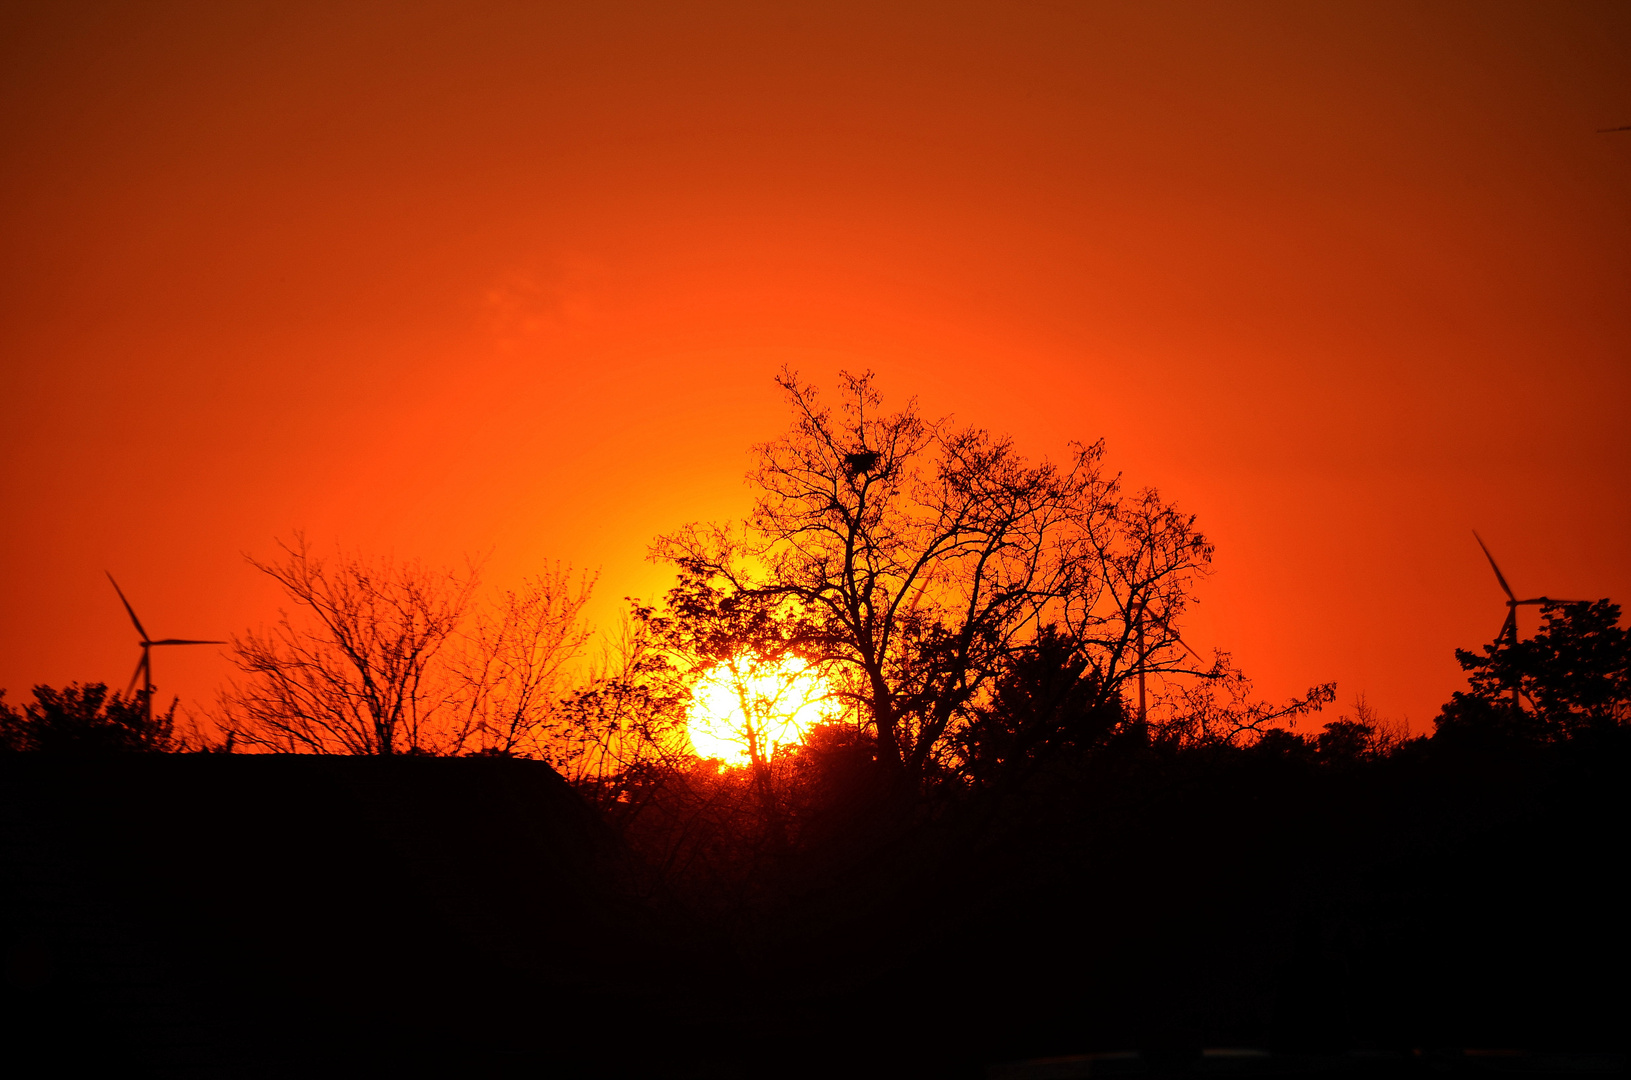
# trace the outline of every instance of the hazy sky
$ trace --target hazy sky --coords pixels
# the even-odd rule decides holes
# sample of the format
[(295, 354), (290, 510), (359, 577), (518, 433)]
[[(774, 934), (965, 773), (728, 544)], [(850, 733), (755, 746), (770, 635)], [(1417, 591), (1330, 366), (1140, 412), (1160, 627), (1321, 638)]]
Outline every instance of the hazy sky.
[[(624, 594), (656, 595), (667, 577), (643, 558), (657, 532), (747, 510), (746, 451), (785, 423), (772, 375), (786, 361), (827, 385), (838, 368), (874, 369), (890, 398), (1014, 435), (1030, 454), (1058, 456), (1068, 439), (1106, 438), (1110, 465), (1193, 511), (1217, 546), (1217, 566), (1183, 632), (1194, 645), (1227, 647), (1267, 695), (1284, 696), (1328, 678), (1421, 729), (1462, 678), (1451, 650), (1493, 638), (1504, 600), (1470, 532), (1478, 528), (1523, 594), (1631, 600), (1631, 132), (1597, 133), (1631, 121), (1631, 5), (1605, 4), (508, 4), (280, 3), (7, 4), (0, 13), (0, 498), (0, 687), (128, 678), (139, 652), (103, 569), (114, 572), (155, 636), (222, 637), (276, 618), (277, 597), (243, 560), (299, 528), (318, 542), (449, 563), (485, 554), (487, 579), (502, 585), (555, 558), (602, 570), (600, 620)], [(215, 649), (156, 654), (160, 693), (207, 703), (230, 667)]]

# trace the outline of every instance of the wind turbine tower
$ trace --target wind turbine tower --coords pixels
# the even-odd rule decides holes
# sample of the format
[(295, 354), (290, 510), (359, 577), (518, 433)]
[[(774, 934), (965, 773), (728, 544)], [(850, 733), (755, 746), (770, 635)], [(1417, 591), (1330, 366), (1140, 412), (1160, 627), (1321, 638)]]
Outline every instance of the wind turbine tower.
[[(1146, 601), (1140, 598), (1136, 603), (1133, 619), (1136, 642), (1138, 705), (1137, 718), (1141, 725), (1147, 721), (1146, 695), (1146, 669), (1149, 651), (1146, 645), (1145, 628)], [(1169, 625), (1152, 616), (1152, 620), (1158, 623), (1166, 634), (1170, 634), (1173, 640), (1200, 663), (1205, 665), (1206, 661)]]

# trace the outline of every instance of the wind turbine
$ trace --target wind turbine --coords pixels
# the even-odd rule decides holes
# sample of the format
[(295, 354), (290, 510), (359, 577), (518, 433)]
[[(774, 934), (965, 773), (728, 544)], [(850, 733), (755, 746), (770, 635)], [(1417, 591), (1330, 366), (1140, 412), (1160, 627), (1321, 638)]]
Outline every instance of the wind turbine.
[[(1544, 596), (1521, 600), (1517, 599), (1485, 544), (1474, 529), (1474, 535), (1489, 562), (1502, 589), (1507, 597), (1507, 614), (1495, 641), (1500, 642), (1503, 637), (1510, 637), (1510, 644), (1515, 647), (1519, 641), (1516, 610), (1520, 606), (1541, 606), (1553, 603), (1564, 604), (1579, 603), (1583, 601), (1558, 600)], [(1512, 697), (1514, 708), (1518, 707), (1519, 681), (1514, 679), (1512, 686)]]
[(173, 639), (152, 640), (148, 636), (133, 608), (110, 573), (105, 571), (139, 634), (142, 654), (126, 692), (127, 696), (134, 687), (138, 678), (142, 679), (143, 687), (141, 695), (144, 722), (151, 722), (151, 698), (154, 687), (151, 681), (150, 648), (156, 646), (214, 644), (224, 644), (228, 642), (211, 640)]

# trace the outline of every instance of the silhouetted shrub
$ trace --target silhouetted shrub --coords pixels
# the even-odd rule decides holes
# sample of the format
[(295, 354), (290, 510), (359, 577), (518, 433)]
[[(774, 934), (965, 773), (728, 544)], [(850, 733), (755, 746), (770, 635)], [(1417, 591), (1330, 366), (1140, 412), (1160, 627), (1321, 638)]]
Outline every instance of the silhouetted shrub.
[(99, 683), (81, 685), (72, 683), (61, 689), (41, 685), (33, 688), (34, 702), (24, 703), (20, 709), (7, 705), (0, 690), (0, 750), (8, 752), (85, 753), (126, 752), (161, 752), (177, 749), (173, 731), (175, 702), (165, 712), (149, 715), (140, 694), (127, 698)]

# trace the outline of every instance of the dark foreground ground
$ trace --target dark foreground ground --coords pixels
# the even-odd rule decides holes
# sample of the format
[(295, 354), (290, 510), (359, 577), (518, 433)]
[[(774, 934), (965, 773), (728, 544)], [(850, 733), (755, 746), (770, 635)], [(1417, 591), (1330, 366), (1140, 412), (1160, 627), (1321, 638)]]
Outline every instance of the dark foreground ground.
[(1588, 1074), (1623, 1070), (1626, 1063), (1626, 748), (1618, 738), (1587, 748), (1418, 747), (1391, 760), (1347, 769), (1265, 755), (1127, 758), (929, 826), (885, 831), (862, 852), (793, 876), (770, 908), (709, 918), (651, 890), (612, 837), (547, 767), (522, 761), (159, 755), (82, 760), (11, 754), (0, 759), (0, 911), (5, 927), (4, 1075), (349, 1076), (896, 1076), (999, 1077)]

